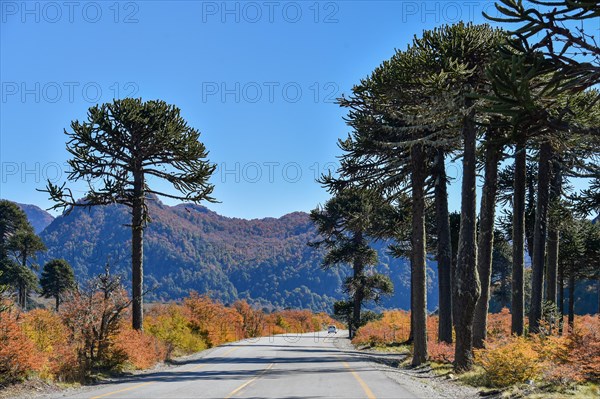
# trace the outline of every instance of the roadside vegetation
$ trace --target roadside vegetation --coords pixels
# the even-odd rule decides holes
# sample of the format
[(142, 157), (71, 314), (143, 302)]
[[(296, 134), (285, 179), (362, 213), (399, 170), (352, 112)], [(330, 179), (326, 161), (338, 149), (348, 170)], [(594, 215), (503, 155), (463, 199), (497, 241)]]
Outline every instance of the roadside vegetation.
[[(600, 377), (600, 325), (597, 316), (585, 315), (574, 317), (574, 326), (559, 330), (542, 323), (542, 332), (525, 336), (511, 335), (511, 314), (505, 307), (501, 312), (489, 314), (486, 347), (475, 350), (473, 368), (470, 372), (458, 375), (459, 381), (479, 388), (488, 393), (495, 392), (510, 395), (547, 395), (552, 392), (568, 395), (592, 396), (598, 393)], [(407, 344), (410, 332), (410, 312), (397, 310), (384, 312), (379, 320), (372, 321), (360, 328), (352, 342), (357, 348), (396, 353), (406, 355), (404, 364), (408, 365), (412, 352), (411, 346)], [(438, 316), (428, 316), (427, 323), (430, 332), (428, 337), (430, 366), (436, 373), (444, 375), (453, 375), (454, 345), (440, 342), (437, 334)], [(566, 315), (563, 322), (566, 327), (568, 322)]]
[(237, 301), (229, 307), (193, 292), (181, 302), (149, 306), (143, 331), (133, 329), (131, 325), (130, 299), (120, 281), (108, 271), (92, 280), (83, 288), (66, 292), (61, 298), (60, 310), (39, 308), (24, 312), (12, 302), (2, 301), (3, 310), (0, 314), (0, 386), (36, 377), (53, 382), (86, 382), (111, 373), (150, 368), (161, 362), (241, 339), (288, 333), (302, 333), (322, 330), (335, 322), (325, 314), (315, 314), (307, 310), (285, 310), (269, 313), (254, 309), (245, 301)]

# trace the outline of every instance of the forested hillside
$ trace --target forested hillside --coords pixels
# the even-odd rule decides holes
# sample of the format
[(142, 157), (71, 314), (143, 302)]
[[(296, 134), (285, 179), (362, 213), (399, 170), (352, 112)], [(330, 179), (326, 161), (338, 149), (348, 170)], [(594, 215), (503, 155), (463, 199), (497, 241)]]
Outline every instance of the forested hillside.
[[(152, 222), (147, 226), (144, 248), (145, 280), (147, 288), (152, 290), (148, 295), (149, 299), (171, 300), (187, 296), (191, 289), (207, 294), (228, 304), (241, 297), (266, 308), (306, 308), (331, 312), (333, 302), (343, 297), (340, 286), (348, 270), (336, 268), (324, 271), (320, 266), (323, 253), (305, 245), (316, 237), (316, 232), (307, 213), (296, 212), (281, 217), (249, 220), (223, 217), (201, 206), (181, 204), (170, 208), (154, 197), (149, 206)], [(100, 273), (108, 260), (113, 270), (130, 278), (130, 230), (126, 225), (131, 222), (127, 207), (115, 205), (91, 208), (90, 210), (76, 209), (67, 216), (60, 216), (40, 234), (49, 249), (44, 258), (64, 258), (72, 264), (77, 278), (81, 280)], [(403, 259), (394, 259), (387, 254), (387, 243), (381, 242), (375, 244), (379, 253), (381, 271), (391, 276), (395, 286), (395, 295), (382, 301), (382, 306), (409, 309), (409, 275), (408, 262)], [(429, 309), (437, 308), (437, 285), (436, 274), (430, 271)]]

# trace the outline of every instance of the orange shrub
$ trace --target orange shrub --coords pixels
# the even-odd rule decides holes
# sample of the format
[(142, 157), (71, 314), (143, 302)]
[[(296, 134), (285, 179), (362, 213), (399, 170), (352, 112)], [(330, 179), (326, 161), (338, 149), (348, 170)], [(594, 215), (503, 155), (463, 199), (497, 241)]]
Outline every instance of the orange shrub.
[(0, 383), (8, 383), (17, 381), (25, 377), (30, 371), (39, 371), (40, 367), (40, 356), (33, 341), (23, 332), (18, 323), (16, 314), (12, 311), (0, 312)]
[(508, 308), (504, 307), (499, 313), (492, 313), (488, 314), (488, 322), (487, 327), (488, 341), (502, 339), (507, 338), (511, 336), (511, 316), (510, 312)]
[(277, 320), (276, 324), (281, 327), (287, 332), (302, 333), (321, 330), (322, 328), (317, 320), (315, 320), (312, 312), (308, 310), (283, 310), (274, 314)]
[(73, 381), (79, 381), (83, 379), (85, 370), (82, 369), (77, 352), (77, 348), (74, 344), (70, 342), (64, 345), (60, 345), (55, 347), (49, 358), (49, 367), (48, 371), (52, 378), (62, 382)]
[(129, 328), (128, 324), (122, 326), (121, 330), (115, 338), (114, 346), (115, 350), (119, 351), (124, 355), (127, 362), (137, 369), (145, 369), (151, 367), (158, 362), (165, 360), (166, 354), (167, 353), (165, 344), (153, 336), (149, 334)]
[(454, 362), (455, 348), (453, 344), (449, 344), (441, 342), (433, 341), (429, 341), (428, 344), (429, 360), (434, 362), (443, 363), (450, 363)]
[(125, 317), (127, 308), (130, 303), (127, 293), (117, 278), (106, 274), (97, 277), (90, 283), (87, 289), (68, 292), (60, 309), (60, 316), (69, 332), (69, 341), (76, 347), (81, 375), (85, 375), (99, 369), (119, 368), (122, 358), (113, 350), (114, 338), (119, 333), (121, 322)]
[(598, 316), (593, 316), (588, 315), (580, 316), (576, 321), (575, 328), (569, 335), (568, 347), (570, 351), (568, 358), (572, 364), (576, 365), (583, 378), (596, 381), (600, 380), (600, 329)]
[(238, 300), (233, 305), (234, 308), (241, 317), (242, 323), (241, 327), (244, 337), (251, 338), (260, 336), (263, 331), (263, 327), (265, 320), (265, 316), (262, 311), (253, 309), (245, 300)]
[(242, 316), (233, 309), (225, 307), (220, 303), (214, 302), (207, 296), (192, 292), (189, 297), (184, 300), (184, 306), (192, 329), (203, 337), (209, 346), (216, 346), (243, 338), (242, 329)]
[(334, 320), (328, 315), (324, 313), (315, 314), (308, 310), (284, 310), (269, 314), (264, 316), (264, 322), (262, 330), (262, 336), (278, 334), (293, 333), (303, 333), (323, 330), (329, 325), (336, 325), (338, 328), (343, 326)]
[(439, 318), (436, 314), (432, 316), (428, 316), (427, 319), (427, 330), (428, 342), (437, 342), (439, 337), (438, 333), (439, 323)]
[(325, 328), (330, 325), (334, 325), (339, 328), (345, 328), (343, 324), (335, 320), (327, 314), (323, 312), (319, 313), (313, 315), (314, 325), (315, 331), (321, 330)]
[(274, 313), (267, 315), (265, 319), (265, 323), (263, 327), (262, 335), (265, 336), (281, 334), (288, 332), (289, 328), (289, 324), (285, 320), (281, 314), (277, 313)]

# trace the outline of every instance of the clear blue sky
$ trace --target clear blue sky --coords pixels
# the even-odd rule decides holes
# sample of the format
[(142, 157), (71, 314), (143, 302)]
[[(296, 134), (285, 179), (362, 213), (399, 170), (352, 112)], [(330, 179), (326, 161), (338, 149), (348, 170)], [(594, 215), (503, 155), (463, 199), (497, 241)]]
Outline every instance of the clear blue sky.
[[(415, 1), (234, 2), (187, 1), (27, 2), (0, 1), (0, 80), (2, 84), (0, 103), (0, 155), (2, 167), (0, 197), (48, 208), (51, 204), (44, 193), (34, 191), (45, 186), (46, 177), (58, 182), (66, 179), (64, 131), (73, 119), (82, 119), (91, 105), (129, 96), (163, 100), (177, 105), (190, 124), (203, 132), (201, 137), (210, 152), (210, 160), (220, 166), (213, 178), (217, 203), (207, 207), (227, 216), (250, 218), (282, 215), (297, 210), (308, 211), (329, 197), (313, 179), (331, 166), (339, 152), (335, 141), (349, 132), (342, 119), (344, 113), (331, 100), (345, 93), (398, 48), (405, 48), (414, 35), (441, 24), (467, 20), (482, 22), (481, 10), (493, 11), (491, 2)], [(451, 185), (450, 207), (458, 210), (458, 184)], [(456, 175), (459, 169), (453, 167), (449, 173)]]

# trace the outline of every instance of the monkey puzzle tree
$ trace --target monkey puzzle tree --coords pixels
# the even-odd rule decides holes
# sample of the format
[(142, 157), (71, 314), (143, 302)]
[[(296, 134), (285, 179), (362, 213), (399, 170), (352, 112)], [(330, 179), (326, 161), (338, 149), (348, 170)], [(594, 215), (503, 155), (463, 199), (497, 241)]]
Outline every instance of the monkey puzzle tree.
[(391, 215), (390, 209), (377, 193), (354, 188), (348, 188), (339, 192), (322, 207), (312, 211), (310, 216), (320, 234), (323, 238), (308, 244), (314, 247), (325, 247), (328, 251), (323, 260), (323, 267), (328, 268), (334, 265), (352, 264), (352, 276), (345, 280), (343, 290), (348, 293), (352, 300), (352, 316), (349, 323), (350, 338), (353, 338), (356, 331), (361, 326), (361, 311), (364, 301), (374, 300), (378, 302), (381, 296), (393, 293), (393, 285), (388, 277), (367, 269), (370, 266), (376, 265), (378, 261), (377, 252), (369, 245), (369, 237), (376, 235), (380, 225)]
[(28, 222), (26, 215), (15, 203), (7, 200), (0, 200), (0, 260), (6, 259), (9, 255), (11, 237), (13, 237), (17, 232), (27, 228)]
[(10, 248), (14, 254), (15, 258), (20, 260), (22, 266), (29, 267), (34, 270), (39, 270), (39, 264), (28, 262), (36, 258), (37, 252), (46, 251), (47, 249), (40, 237), (36, 234), (29, 225), (28, 228), (22, 229), (16, 232), (11, 238), (9, 242)]
[(441, 136), (445, 138), (457, 136), (462, 140), (463, 170), (461, 196), (461, 216), (456, 268), (453, 277), (453, 291), (454, 323), (456, 335), (455, 360), (455, 370), (460, 371), (469, 370), (472, 366), (473, 325), (475, 308), (481, 289), (477, 270), (476, 203), (476, 158), (477, 140), (483, 130), (480, 126), (482, 119), (475, 96), (485, 94), (490, 89), (486, 74), (486, 69), (496, 57), (497, 49), (503, 39), (501, 31), (493, 29), (487, 25), (475, 25), (459, 23), (425, 32), (419, 41), (419, 47), (431, 49), (437, 56), (436, 61), (439, 65), (438, 85), (443, 86), (449, 100), (443, 106), (461, 117), (455, 124), (449, 126), (449, 132)]
[(478, 240), (477, 268), (481, 284), (481, 294), (476, 303), (473, 326), (473, 347), (482, 348), (487, 337), (487, 319), (489, 307), (495, 234), (495, 213), (498, 190), (498, 167), (503, 155), (503, 147), (506, 141), (501, 129), (489, 125), (486, 131), (485, 138), (482, 145), (483, 149), (484, 179), (480, 209)]
[[(468, 159), (463, 180), (464, 205), (471, 208), (464, 214), (465, 224), (462, 228), (459, 262), (454, 274), (454, 298), (446, 300), (449, 293), (440, 290), (441, 301), (453, 307), (455, 297), (461, 311), (453, 313), (459, 320), (456, 370), (464, 370), (470, 367), (472, 312), (478, 293), (478, 282), (475, 264), (475, 159), (476, 139), (480, 131), (475, 111), (477, 102), (472, 95), (486, 90), (485, 67), (491, 60), (502, 35), (488, 26), (475, 26), (460, 24), (423, 32), (423, 38), (416, 38), (406, 51), (399, 51), (353, 89), (353, 97), (342, 99), (341, 104), (350, 109), (348, 120), (355, 132), (339, 145), (345, 152), (339, 172), (343, 178), (369, 186), (377, 186), (392, 196), (398, 192), (410, 191), (412, 200), (411, 270), (412, 289), (411, 302), (414, 337), (413, 365), (418, 365), (427, 360), (425, 277), (426, 242), (425, 229), (425, 201), (431, 187), (438, 183), (443, 184), (445, 179), (440, 167), (444, 153), (461, 148)], [(437, 234), (448, 239), (449, 230), (443, 202), (438, 200), (443, 194), (443, 190), (433, 190), (441, 212), (437, 212)], [(440, 280), (447, 278), (448, 248), (451, 239), (441, 240), (437, 243), (445, 243), (445, 249), (437, 249), (444, 267), (440, 268)], [(443, 331), (451, 331), (451, 318), (446, 307), (440, 307), (442, 325), (450, 327)], [(439, 288), (450, 286), (442, 283)]]
[(519, 25), (508, 33), (519, 38), (515, 43), (517, 51), (523, 53), (539, 53), (553, 65), (552, 82), (562, 81), (566, 84), (564, 89), (574, 91), (579, 91), (591, 87), (600, 81), (600, 46), (594, 33), (588, 33), (597, 30), (597, 21), (600, 16), (600, 5), (597, 1), (587, 0), (528, 0), (529, 5), (520, 0), (501, 0), (494, 5), (501, 16), (493, 17), (484, 13), (486, 18), (498, 22)]
[(510, 288), (510, 281), (512, 262), (512, 247), (508, 237), (510, 237), (510, 231), (507, 235), (503, 231), (497, 230), (494, 234), (494, 247), (492, 253), (492, 282), (494, 289), (491, 295), (496, 308), (491, 312), (497, 312), (505, 307), (510, 308), (511, 295)]
[(37, 277), (30, 268), (36, 270), (38, 265), (29, 263), (30, 258), (35, 258), (37, 252), (47, 250), (41, 239), (34, 232), (24, 212), (14, 203), (4, 200), (0, 200), (0, 271), (3, 271), (3, 281), (18, 291), (17, 301), (22, 308), (26, 308), (29, 292), (37, 287)]
[[(581, 0), (530, 0), (528, 5), (519, 0), (501, 0), (495, 5), (501, 16), (497, 17), (485, 16), (494, 21), (519, 25), (509, 33), (516, 39), (511, 41), (511, 59), (529, 62), (535, 68), (529, 68), (524, 75), (514, 68), (507, 75), (494, 78), (496, 84), (509, 86), (509, 90), (499, 97), (513, 111), (513, 117), (529, 118), (527, 125), (543, 124), (552, 129), (562, 129), (563, 117), (571, 112), (569, 102), (561, 104), (556, 94), (575, 94), (594, 86), (600, 82), (600, 48), (593, 32), (597, 29), (597, 21), (600, 16), (600, 5), (597, 1)], [(532, 304), (530, 314), (530, 330), (537, 333), (542, 312), (543, 265), (546, 245), (546, 225), (548, 202), (557, 195), (556, 184), (549, 195), (550, 173), (549, 163), (557, 149), (549, 135), (540, 144), (538, 187), (533, 249)], [(558, 234), (550, 225), (549, 253), (552, 301), (556, 296), (554, 292), (558, 245)], [(536, 109), (533, 105), (541, 98), (553, 94), (551, 106), (547, 103)], [(552, 115), (547, 110), (553, 108), (559, 110)]]
[[(552, 173), (558, 174), (562, 171), (551, 166), (561, 159), (562, 166), (572, 163), (576, 169), (598, 169), (586, 165), (582, 160), (597, 153), (597, 148), (584, 143), (598, 141), (593, 139), (597, 134), (597, 125), (592, 116), (596, 114), (598, 94), (591, 90), (587, 92), (577, 92), (569, 86), (572, 82), (555, 78), (555, 64), (540, 53), (518, 52), (517, 40), (508, 40), (510, 46), (501, 50), (502, 55), (489, 70), (495, 98), (490, 97), (493, 111), (508, 117), (515, 133), (516, 151), (513, 204), (513, 241), (515, 249), (513, 271), (514, 276), (513, 305), (513, 332), (523, 334), (522, 299), (522, 271), (524, 248), (522, 241), (521, 226), (526, 227), (523, 203), (525, 198), (527, 145), (535, 147), (537, 158), (537, 182), (535, 188), (535, 212), (531, 237), (532, 245), (528, 245), (532, 261), (532, 283), (531, 304), (529, 316), (530, 332), (537, 333), (542, 312), (548, 217), (549, 205), (560, 197), (562, 179), (558, 178), (552, 183)], [(549, 254), (551, 285), (556, 286), (557, 232), (551, 227)], [(552, 302), (557, 301), (551, 286)]]
[(63, 259), (55, 259), (46, 263), (43, 268), (40, 283), (42, 290), (42, 295), (47, 298), (55, 298), (55, 310), (59, 311), (60, 299), (61, 295), (68, 290), (76, 288), (76, 284), (73, 270), (67, 261)]
[[(422, 140), (424, 129), (413, 120), (418, 118), (418, 113), (409, 108), (419, 106), (419, 101), (425, 97), (416, 90), (419, 86), (416, 76), (425, 76), (422, 62), (417, 58), (412, 47), (403, 52), (399, 51), (391, 60), (386, 61), (358, 85), (354, 87), (351, 97), (340, 99), (340, 105), (350, 110), (346, 121), (354, 130), (347, 139), (339, 142), (340, 148), (345, 152), (341, 158), (340, 176), (338, 180), (328, 177), (323, 178), (324, 183), (333, 187), (354, 184), (382, 192), (389, 203), (394, 203), (406, 191), (411, 191), (411, 223), (418, 232), (410, 235), (411, 285), (411, 332), (414, 347), (412, 364), (419, 365), (427, 360), (426, 283), (425, 195), (426, 189), (427, 168), (430, 162), (425, 146), (427, 139)], [(399, 234), (391, 234), (396, 239)]]
[(600, 148), (600, 114), (599, 92), (593, 88), (584, 91), (559, 98), (559, 109), (568, 109), (569, 113), (565, 117), (565, 121), (568, 125), (568, 131), (563, 135), (551, 161), (549, 200), (547, 253), (546, 270), (546, 301), (558, 305), (558, 296), (557, 292), (559, 269), (558, 265), (560, 236), (560, 230), (565, 227), (569, 215), (574, 208), (580, 210), (580, 204), (575, 195), (575, 201), (568, 203), (564, 200), (569, 178), (594, 178), (600, 175), (600, 169), (597, 162)]
[[(56, 203), (52, 208), (66, 208), (68, 212), (75, 207), (88, 207), (97, 205), (122, 204), (131, 208), (132, 254), (132, 320), (134, 329), (141, 330), (143, 326), (143, 233), (149, 218), (146, 202), (148, 194), (154, 194), (174, 199), (196, 203), (202, 200), (214, 201), (210, 195), (214, 187), (207, 182), (216, 167), (206, 160), (207, 154), (204, 144), (199, 141), (200, 132), (187, 124), (177, 107), (158, 100), (144, 102), (140, 99), (128, 98), (90, 107), (86, 122), (76, 120), (71, 123), (72, 132), (65, 131), (68, 137), (67, 148), (72, 157), (68, 162), (71, 169), (67, 177), (71, 181), (85, 181), (88, 187), (86, 196), (80, 202), (74, 198), (70, 189), (65, 187), (66, 183), (60, 186), (48, 182), (46, 191)], [(167, 193), (150, 187), (147, 182), (149, 177), (164, 180), (172, 185), (180, 194)]]
[[(574, 323), (574, 307), (576, 282), (580, 279), (597, 279), (600, 268), (600, 226), (587, 219), (575, 219), (571, 217), (566, 224), (560, 237), (561, 242), (560, 244), (561, 250), (559, 254), (559, 265), (562, 276), (568, 278), (569, 297), (568, 298), (568, 319), (569, 327), (573, 329)], [(558, 290), (562, 292), (563, 288), (561, 284)]]
[(13, 277), (19, 292), (18, 293), (19, 303), (22, 308), (26, 308), (30, 291), (35, 290), (38, 284), (38, 278), (34, 271), (39, 271), (39, 265), (31, 261), (36, 259), (38, 252), (46, 251), (47, 249), (41, 239), (33, 230), (32, 226), (28, 222), (25, 226), (13, 234), (9, 240), (9, 247), (15, 259), (20, 262), (20, 266), (16, 263), (13, 269), (7, 274)]
[(27, 309), (27, 302), (30, 292), (36, 289), (38, 285), (38, 277), (32, 270), (27, 267), (22, 265), (13, 259), (8, 258), (0, 262), (0, 271), (3, 271), (2, 278), (3, 282), (12, 287), (17, 293), (17, 302), (22, 309)]

